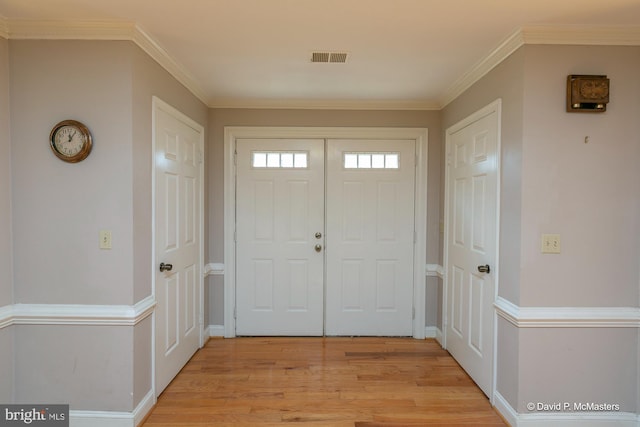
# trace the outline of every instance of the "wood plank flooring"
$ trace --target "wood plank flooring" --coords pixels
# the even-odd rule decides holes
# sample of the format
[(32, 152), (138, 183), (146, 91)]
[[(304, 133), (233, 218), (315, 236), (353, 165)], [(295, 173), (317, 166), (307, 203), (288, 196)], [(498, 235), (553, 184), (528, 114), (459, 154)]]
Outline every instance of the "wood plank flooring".
[(451, 426), (455, 425), (498, 426), (506, 425), (483, 394), (449, 354), (435, 340), (417, 340), (406, 338), (236, 338), (232, 339), (212, 339), (198, 352), (160, 396), (156, 406), (144, 423), (144, 427), (241, 426), (278, 426), (287, 425), (351, 427)]

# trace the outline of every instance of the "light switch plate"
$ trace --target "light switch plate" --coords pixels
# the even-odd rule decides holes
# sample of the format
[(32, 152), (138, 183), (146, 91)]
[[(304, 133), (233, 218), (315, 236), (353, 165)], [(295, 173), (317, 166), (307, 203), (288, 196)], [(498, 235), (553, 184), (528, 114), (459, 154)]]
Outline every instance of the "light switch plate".
[(560, 236), (559, 234), (542, 234), (541, 252), (544, 254), (561, 254)]
[(99, 245), (100, 249), (112, 249), (112, 234), (110, 230), (101, 230), (99, 234), (99, 238), (100, 240)]

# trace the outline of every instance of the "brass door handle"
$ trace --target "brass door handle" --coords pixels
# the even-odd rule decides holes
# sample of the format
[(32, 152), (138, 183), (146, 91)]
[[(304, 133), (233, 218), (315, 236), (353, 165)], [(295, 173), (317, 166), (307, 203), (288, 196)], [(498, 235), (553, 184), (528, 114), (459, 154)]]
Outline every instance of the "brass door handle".
[(173, 267), (173, 265), (171, 264), (160, 263), (159, 269), (161, 273), (162, 272), (171, 271)]

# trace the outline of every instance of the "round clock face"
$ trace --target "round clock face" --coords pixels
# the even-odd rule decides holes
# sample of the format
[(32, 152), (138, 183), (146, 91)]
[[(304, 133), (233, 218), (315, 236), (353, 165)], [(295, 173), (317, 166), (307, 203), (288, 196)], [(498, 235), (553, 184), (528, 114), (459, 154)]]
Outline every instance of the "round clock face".
[(91, 134), (86, 126), (79, 122), (71, 120), (67, 120), (57, 124), (53, 129), (50, 136), (50, 145), (55, 155), (62, 160), (73, 163), (78, 162), (86, 158), (90, 153), (92, 146)]

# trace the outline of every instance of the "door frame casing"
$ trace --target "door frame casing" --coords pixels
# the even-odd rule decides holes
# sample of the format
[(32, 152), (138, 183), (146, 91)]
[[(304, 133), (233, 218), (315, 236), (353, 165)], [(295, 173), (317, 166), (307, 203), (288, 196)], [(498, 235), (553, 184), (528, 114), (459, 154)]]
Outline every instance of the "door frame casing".
[(233, 126), (224, 128), (224, 294), (224, 337), (229, 338), (235, 337), (236, 281), (236, 168), (235, 164), (236, 140), (252, 138), (277, 139), (398, 139), (415, 140), (416, 148), (414, 227), (416, 237), (414, 246), (413, 321), (413, 337), (417, 339), (425, 339), (426, 252), (427, 220), (427, 177), (428, 155), (428, 128), (399, 128), (349, 127), (261, 127)]
[[(501, 161), (502, 101), (500, 98), (469, 115), (445, 130), (445, 167), (444, 182), (445, 190), (444, 213), (443, 269), (444, 271), (442, 307), (442, 347), (447, 350), (448, 310), (448, 295), (450, 283), (449, 266), (449, 230), (451, 213), (449, 208), (450, 196), (449, 188), (450, 180), (450, 165), (449, 152), (452, 134), (493, 113), (497, 113), (496, 158), (496, 208), (495, 265), (492, 269), (494, 276), (494, 305), (498, 295), (499, 283), (499, 260), (501, 188)], [(497, 375), (497, 312), (493, 304), (489, 309), (493, 311), (493, 329), (492, 370), (490, 402), (494, 405), (494, 397), (496, 393)]]
[(154, 403), (157, 399), (156, 388), (156, 308), (155, 304), (156, 298), (156, 270), (157, 266), (156, 253), (156, 154), (156, 136), (157, 111), (161, 109), (199, 132), (198, 146), (199, 166), (198, 171), (200, 183), (198, 194), (201, 202), (197, 213), (200, 230), (199, 236), (198, 259), (201, 274), (197, 275), (197, 290), (200, 300), (197, 308), (198, 312), (199, 349), (204, 345), (206, 332), (204, 328), (204, 202), (204, 144), (205, 136), (204, 127), (176, 108), (156, 96), (152, 96), (152, 181), (151, 186), (152, 190), (151, 221), (152, 233), (151, 282), (152, 294), (154, 301), (154, 308), (152, 317), (151, 352), (152, 350), (151, 365), (152, 375), (151, 380)]

